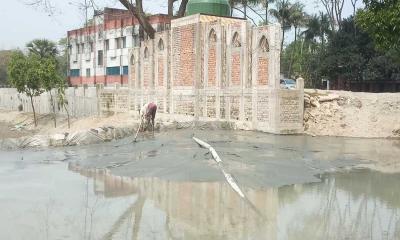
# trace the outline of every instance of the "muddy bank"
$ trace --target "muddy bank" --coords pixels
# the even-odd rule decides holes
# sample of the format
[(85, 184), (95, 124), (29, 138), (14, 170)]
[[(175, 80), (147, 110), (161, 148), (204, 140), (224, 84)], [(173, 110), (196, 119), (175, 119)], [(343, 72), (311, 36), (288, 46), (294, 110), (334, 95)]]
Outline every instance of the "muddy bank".
[(400, 93), (372, 93), (354, 92), (313, 90), (309, 89), (305, 91), (305, 106), (304, 121), (305, 133), (312, 135), (323, 136), (341, 136), (371, 138), (400, 138)]
[(151, 134), (145, 135), (140, 135), (137, 142), (133, 143), (133, 137), (128, 137), (121, 140), (105, 143), (50, 150), (64, 155), (67, 160), (83, 168), (108, 169), (115, 175), (131, 177), (159, 177), (167, 180), (182, 181), (223, 181), (224, 178), (208, 150), (200, 148), (192, 139), (193, 135), (210, 143), (224, 161), (224, 167), (237, 178), (240, 183), (253, 187), (263, 187), (320, 181), (319, 175), (328, 172), (360, 166), (371, 168), (386, 172), (398, 172), (400, 168), (400, 141), (385, 139), (367, 139), (345, 138), (298, 136), (282, 136), (260, 133), (237, 131), (209, 130), (183, 129), (157, 133), (154, 138)]

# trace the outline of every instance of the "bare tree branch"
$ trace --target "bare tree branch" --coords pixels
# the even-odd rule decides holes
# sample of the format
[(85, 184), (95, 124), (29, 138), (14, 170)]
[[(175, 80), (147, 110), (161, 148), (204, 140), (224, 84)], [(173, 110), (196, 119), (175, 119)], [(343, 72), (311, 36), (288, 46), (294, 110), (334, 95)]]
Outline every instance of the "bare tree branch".
[(183, 17), (185, 13), (187, 4), (188, 2), (188, 0), (182, 0), (180, 7), (176, 16), (179, 17)]
[[(231, 8), (235, 10), (236, 10), (244, 14), (245, 14), (244, 11), (239, 8), (233, 7)], [(253, 23), (253, 24), (257, 26), (257, 24), (254, 19), (248, 16), (246, 17), (251, 20)]]

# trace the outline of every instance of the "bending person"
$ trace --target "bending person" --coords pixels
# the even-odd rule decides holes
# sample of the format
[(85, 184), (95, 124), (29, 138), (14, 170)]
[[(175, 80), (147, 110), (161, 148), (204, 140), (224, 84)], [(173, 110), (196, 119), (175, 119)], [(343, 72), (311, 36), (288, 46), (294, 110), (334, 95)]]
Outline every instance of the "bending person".
[(141, 107), (140, 112), (141, 121), (145, 121), (147, 125), (148, 126), (151, 122), (152, 127), (152, 131), (154, 132), (155, 124), (155, 117), (157, 109), (157, 105), (155, 103), (151, 102), (152, 103), (147, 103)]

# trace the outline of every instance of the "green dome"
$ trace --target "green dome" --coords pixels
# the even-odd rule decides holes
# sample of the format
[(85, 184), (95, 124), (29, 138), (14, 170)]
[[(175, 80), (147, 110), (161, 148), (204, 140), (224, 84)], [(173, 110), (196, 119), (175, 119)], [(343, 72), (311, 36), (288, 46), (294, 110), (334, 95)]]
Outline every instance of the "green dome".
[(189, 0), (187, 7), (186, 15), (191, 15), (200, 13), (204, 14), (220, 16), (230, 16), (231, 14), (231, 8), (228, 1), (226, 0)]

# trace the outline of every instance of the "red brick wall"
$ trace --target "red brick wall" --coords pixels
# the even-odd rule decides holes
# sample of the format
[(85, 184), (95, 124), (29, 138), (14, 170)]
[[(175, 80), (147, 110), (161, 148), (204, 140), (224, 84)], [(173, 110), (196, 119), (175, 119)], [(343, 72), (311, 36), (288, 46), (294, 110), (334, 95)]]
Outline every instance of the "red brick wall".
[(164, 86), (164, 58), (163, 56), (159, 56), (158, 61), (158, 85), (160, 86)]
[(174, 44), (173, 48), (174, 54), (174, 58), (176, 69), (174, 69), (174, 76), (175, 78), (173, 84), (175, 86), (194, 86), (195, 64), (194, 46), (195, 36), (195, 23), (190, 25), (182, 26), (183, 27), (174, 28), (173, 33), (173, 40)]
[(268, 85), (268, 59), (265, 57), (259, 57), (258, 62), (258, 74), (257, 76), (258, 80), (257, 80), (259, 85)]
[(213, 44), (210, 45), (210, 46), (208, 58), (208, 86), (216, 86), (216, 46)]
[(240, 52), (238, 52), (232, 54), (231, 63), (231, 83), (236, 86), (241, 84), (241, 70), (240, 66), (241, 62), (240, 61)]

